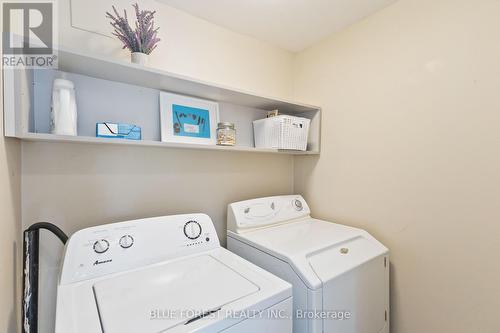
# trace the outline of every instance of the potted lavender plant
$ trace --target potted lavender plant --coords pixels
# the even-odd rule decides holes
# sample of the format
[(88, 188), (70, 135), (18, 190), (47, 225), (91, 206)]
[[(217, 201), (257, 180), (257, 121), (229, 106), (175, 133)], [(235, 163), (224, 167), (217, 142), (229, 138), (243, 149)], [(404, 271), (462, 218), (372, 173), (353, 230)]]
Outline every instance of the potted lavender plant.
[(156, 11), (140, 10), (137, 3), (133, 5), (136, 17), (135, 26), (135, 30), (133, 30), (129, 23), (126, 10), (123, 11), (123, 15), (122, 17), (114, 6), (112, 6), (114, 13), (114, 15), (107, 11), (105, 16), (111, 20), (110, 24), (114, 29), (113, 35), (115, 36), (124, 44), (123, 49), (129, 49), (131, 52), (131, 59), (132, 63), (136, 63), (142, 65), (146, 65), (148, 61), (148, 55), (156, 48), (158, 43), (161, 40), (157, 36), (159, 28), (155, 28), (153, 19)]

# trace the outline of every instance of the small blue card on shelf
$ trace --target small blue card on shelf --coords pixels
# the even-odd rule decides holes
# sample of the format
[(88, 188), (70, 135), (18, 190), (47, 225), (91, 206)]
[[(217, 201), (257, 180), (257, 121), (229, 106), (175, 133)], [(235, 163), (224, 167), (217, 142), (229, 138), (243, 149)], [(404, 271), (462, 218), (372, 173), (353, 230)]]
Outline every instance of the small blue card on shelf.
[(141, 140), (141, 128), (135, 125), (130, 124), (104, 122), (102, 123), (96, 123), (96, 136), (106, 138), (117, 138), (135, 140)]

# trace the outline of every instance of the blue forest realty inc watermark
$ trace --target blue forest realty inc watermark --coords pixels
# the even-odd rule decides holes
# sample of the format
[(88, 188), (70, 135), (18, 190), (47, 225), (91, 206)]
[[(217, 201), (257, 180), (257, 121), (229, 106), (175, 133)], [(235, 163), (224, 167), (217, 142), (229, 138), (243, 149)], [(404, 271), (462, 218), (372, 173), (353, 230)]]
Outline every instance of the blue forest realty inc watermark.
[(34, 0), (29, 2), (15, 1), (3, 1), (2, 4), (2, 66), (9, 68), (57, 68), (56, 40), (57, 36), (55, 23), (57, 19), (55, 13), (56, 7), (54, 1), (38, 1)]

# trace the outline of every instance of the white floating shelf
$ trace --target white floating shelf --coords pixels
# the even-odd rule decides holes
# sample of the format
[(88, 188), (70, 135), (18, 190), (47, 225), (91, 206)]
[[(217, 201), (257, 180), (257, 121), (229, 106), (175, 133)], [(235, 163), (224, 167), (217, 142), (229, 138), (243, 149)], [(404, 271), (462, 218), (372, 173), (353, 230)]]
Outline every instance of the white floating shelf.
[[(125, 61), (102, 57), (60, 48), (58, 58), (59, 66), (58, 70), (3, 70), (4, 85), (4, 135), (28, 141), (80, 143), (95, 144), (109, 144), (203, 150), (304, 155), (320, 154), (321, 109), (315, 106), (264, 96), (198, 80), (156, 69), (137, 65)], [(160, 142), (159, 105), (158, 97), (161, 90), (218, 102), (219, 106), (220, 121), (227, 121), (235, 123), (237, 131), (237, 145), (232, 147)], [(270, 149), (260, 149), (253, 147), (253, 136), (252, 121), (263, 118), (267, 111), (277, 109), (282, 113), (305, 117), (311, 119), (308, 152)], [(75, 83), (79, 116), (78, 137), (49, 135), (50, 103), (53, 79), (63, 74)], [(143, 141), (101, 138), (95, 138), (95, 124), (102, 121), (132, 123), (142, 127)]]

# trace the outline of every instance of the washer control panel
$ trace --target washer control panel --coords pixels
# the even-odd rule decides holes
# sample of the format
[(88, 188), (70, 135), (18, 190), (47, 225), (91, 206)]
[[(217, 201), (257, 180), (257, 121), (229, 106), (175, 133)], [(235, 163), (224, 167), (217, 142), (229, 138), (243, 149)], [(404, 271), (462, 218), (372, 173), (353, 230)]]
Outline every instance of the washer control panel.
[(310, 210), (305, 200), (299, 195), (291, 195), (287, 196), (276, 196), (250, 200), (233, 203), (228, 206), (228, 230), (239, 233), (258, 228), (271, 225), (284, 223), (293, 220), (306, 217), (310, 215)]
[(160, 217), (129, 221), (99, 226), (81, 230), (72, 235), (66, 246), (61, 277), (61, 284), (75, 282), (136, 268), (179, 257), (221, 247), (211, 218), (204, 214), (186, 214)]

